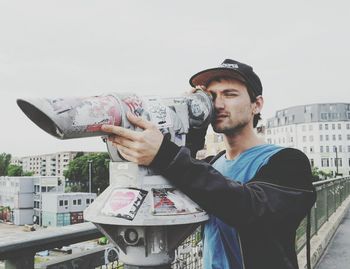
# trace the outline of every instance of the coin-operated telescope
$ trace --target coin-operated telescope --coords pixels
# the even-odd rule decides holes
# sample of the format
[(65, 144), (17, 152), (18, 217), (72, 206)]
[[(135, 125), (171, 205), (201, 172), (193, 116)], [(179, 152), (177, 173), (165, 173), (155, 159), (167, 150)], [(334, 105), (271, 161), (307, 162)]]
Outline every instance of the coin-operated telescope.
[[(199, 224), (208, 218), (207, 214), (195, 203), (172, 185), (168, 180), (149, 168), (125, 161), (120, 156), (116, 148), (106, 141), (111, 160), (110, 165), (110, 185), (84, 212), (84, 218), (92, 223), (116, 245), (120, 260), (125, 264), (124, 268), (169, 268), (174, 258), (175, 249), (194, 231)], [(66, 139), (96, 136), (107, 136), (101, 130), (101, 124), (111, 124), (132, 129), (136, 128), (127, 121), (126, 115), (128, 111), (147, 119), (156, 124), (166, 137), (178, 145), (196, 144), (197, 141), (188, 141), (190, 131), (206, 130), (213, 113), (213, 105), (210, 97), (202, 91), (198, 91), (188, 96), (176, 98), (143, 97), (133, 94), (111, 94), (82, 98), (32, 99), (18, 99), (17, 103), (21, 109), (35, 124), (48, 133), (60, 139)]]

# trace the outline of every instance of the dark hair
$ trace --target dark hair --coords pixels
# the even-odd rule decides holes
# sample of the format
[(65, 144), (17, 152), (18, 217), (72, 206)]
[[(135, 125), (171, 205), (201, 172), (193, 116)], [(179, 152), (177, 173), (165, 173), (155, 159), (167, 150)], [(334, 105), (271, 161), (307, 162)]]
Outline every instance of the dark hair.
[[(220, 77), (216, 77), (208, 81), (209, 82), (205, 85), (206, 87), (212, 82), (220, 82), (223, 80), (236, 80), (241, 81), (239, 78), (232, 76), (233, 77), (227, 76), (222, 76)], [(243, 82), (246, 86), (248, 94), (250, 98), (251, 103), (254, 103), (257, 99), (257, 97), (253, 90), (244, 82), (242, 80), (242, 84)], [(253, 128), (256, 128), (259, 121), (259, 120), (263, 119), (261, 118), (261, 114), (259, 111), (259, 113), (254, 115), (253, 122)]]

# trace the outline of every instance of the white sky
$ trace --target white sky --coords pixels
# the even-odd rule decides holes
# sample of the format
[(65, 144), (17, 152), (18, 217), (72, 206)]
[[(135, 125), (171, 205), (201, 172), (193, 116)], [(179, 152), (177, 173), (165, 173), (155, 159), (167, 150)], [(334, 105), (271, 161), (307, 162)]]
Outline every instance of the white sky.
[(296, 105), (326, 102), (350, 102), (349, 88), (350, 36), (350, 1), (318, 1), (314, 0), (272, 1), (210, 1), (202, 0), (152, 1), (52, 1), (48, 0), (34, 1), (0, 0), (0, 152), (10, 153), (15, 156), (48, 153), (67, 150), (105, 150), (104, 144), (97, 138), (79, 139), (62, 141), (52, 137), (33, 124), (16, 106), (16, 99), (26, 97), (53, 97), (97, 95), (108, 92), (134, 92), (139, 94), (180, 95), (189, 89), (188, 78), (198, 71), (219, 65), (225, 58), (232, 58), (252, 65), (260, 77), (264, 87), (265, 106), (263, 112), (264, 119), (273, 116), (276, 110)]

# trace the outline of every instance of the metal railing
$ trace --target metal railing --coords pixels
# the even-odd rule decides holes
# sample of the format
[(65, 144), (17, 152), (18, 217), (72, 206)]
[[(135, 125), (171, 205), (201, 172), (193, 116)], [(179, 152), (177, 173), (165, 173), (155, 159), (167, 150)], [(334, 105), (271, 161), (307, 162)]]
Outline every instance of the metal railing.
[[(40, 251), (97, 238), (102, 236), (92, 223), (83, 223), (64, 227), (53, 230), (26, 234), (20, 238), (7, 238), (5, 234), (0, 243), (0, 260), (5, 260), (5, 268), (28, 269), (33, 268), (35, 253)], [(344, 177), (335, 179), (320, 181), (314, 183), (317, 193), (317, 201), (311, 211), (311, 236), (316, 235), (318, 231), (322, 226), (350, 194), (350, 177)], [(188, 237), (176, 251), (175, 259), (172, 265), (172, 269), (198, 269), (202, 268), (202, 242), (199, 229), (189, 237)], [(105, 250), (97, 250), (92, 253), (82, 253), (76, 257), (72, 257), (51, 262), (47, 267), (37, 267), (40, 268), (86, 268), (86, 261), (90, 259), (98, 262), (94, 263), (94, 267), (101, 268), (124, 268), (120, 263), (109, 264), (108, 267), (102, 265), (106, 264)], [(298, 229), (296, 239), (296, 248), (298, 252), (302, 249), (306, 241), (306, 220), (304, 219)], [(59, 264), (65, 264), (65, 267), (60, 267)]]
[[(312, 183), (316, 189), (317, 194), (317, 198), (316, 202), (311, 211), (311, 237), (317, 234), (317, 233), (322, 226), (329, 218), (338, 208), (342, 203), (350, 194), (350, 176), (341, 178), (326, 180)], [(297, 231), (296, 238), (296, 249), (298, 253), (304, 246), (306, 242), (306, 217), (300, 225)]]

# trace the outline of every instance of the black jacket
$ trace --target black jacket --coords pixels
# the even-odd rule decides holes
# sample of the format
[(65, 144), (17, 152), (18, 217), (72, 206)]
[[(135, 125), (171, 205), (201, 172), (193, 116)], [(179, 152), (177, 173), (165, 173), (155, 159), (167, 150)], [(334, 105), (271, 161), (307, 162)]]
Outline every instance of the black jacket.
[(301, 222), (316, 200), (316, 194), (312, 182), (312, 176), (309, 162), (306, 156), (299, 150), (288, 148), (282, 150), (271, 157), (268, 163), (259, 170), (253, 179), (246, 184), (242, 184), (231, 179), (227, 179), (206, 162), (192, 158), (188, 149), (184, 147), (179, 147), (165, 138), (158, 153), (150, 166), (157, 170), (205, 210), (238, 230), (241, 242), (245, 269), (294, 269), (298, 268), (297, 258), (295, 250), (295, 240), (296, 230)]

